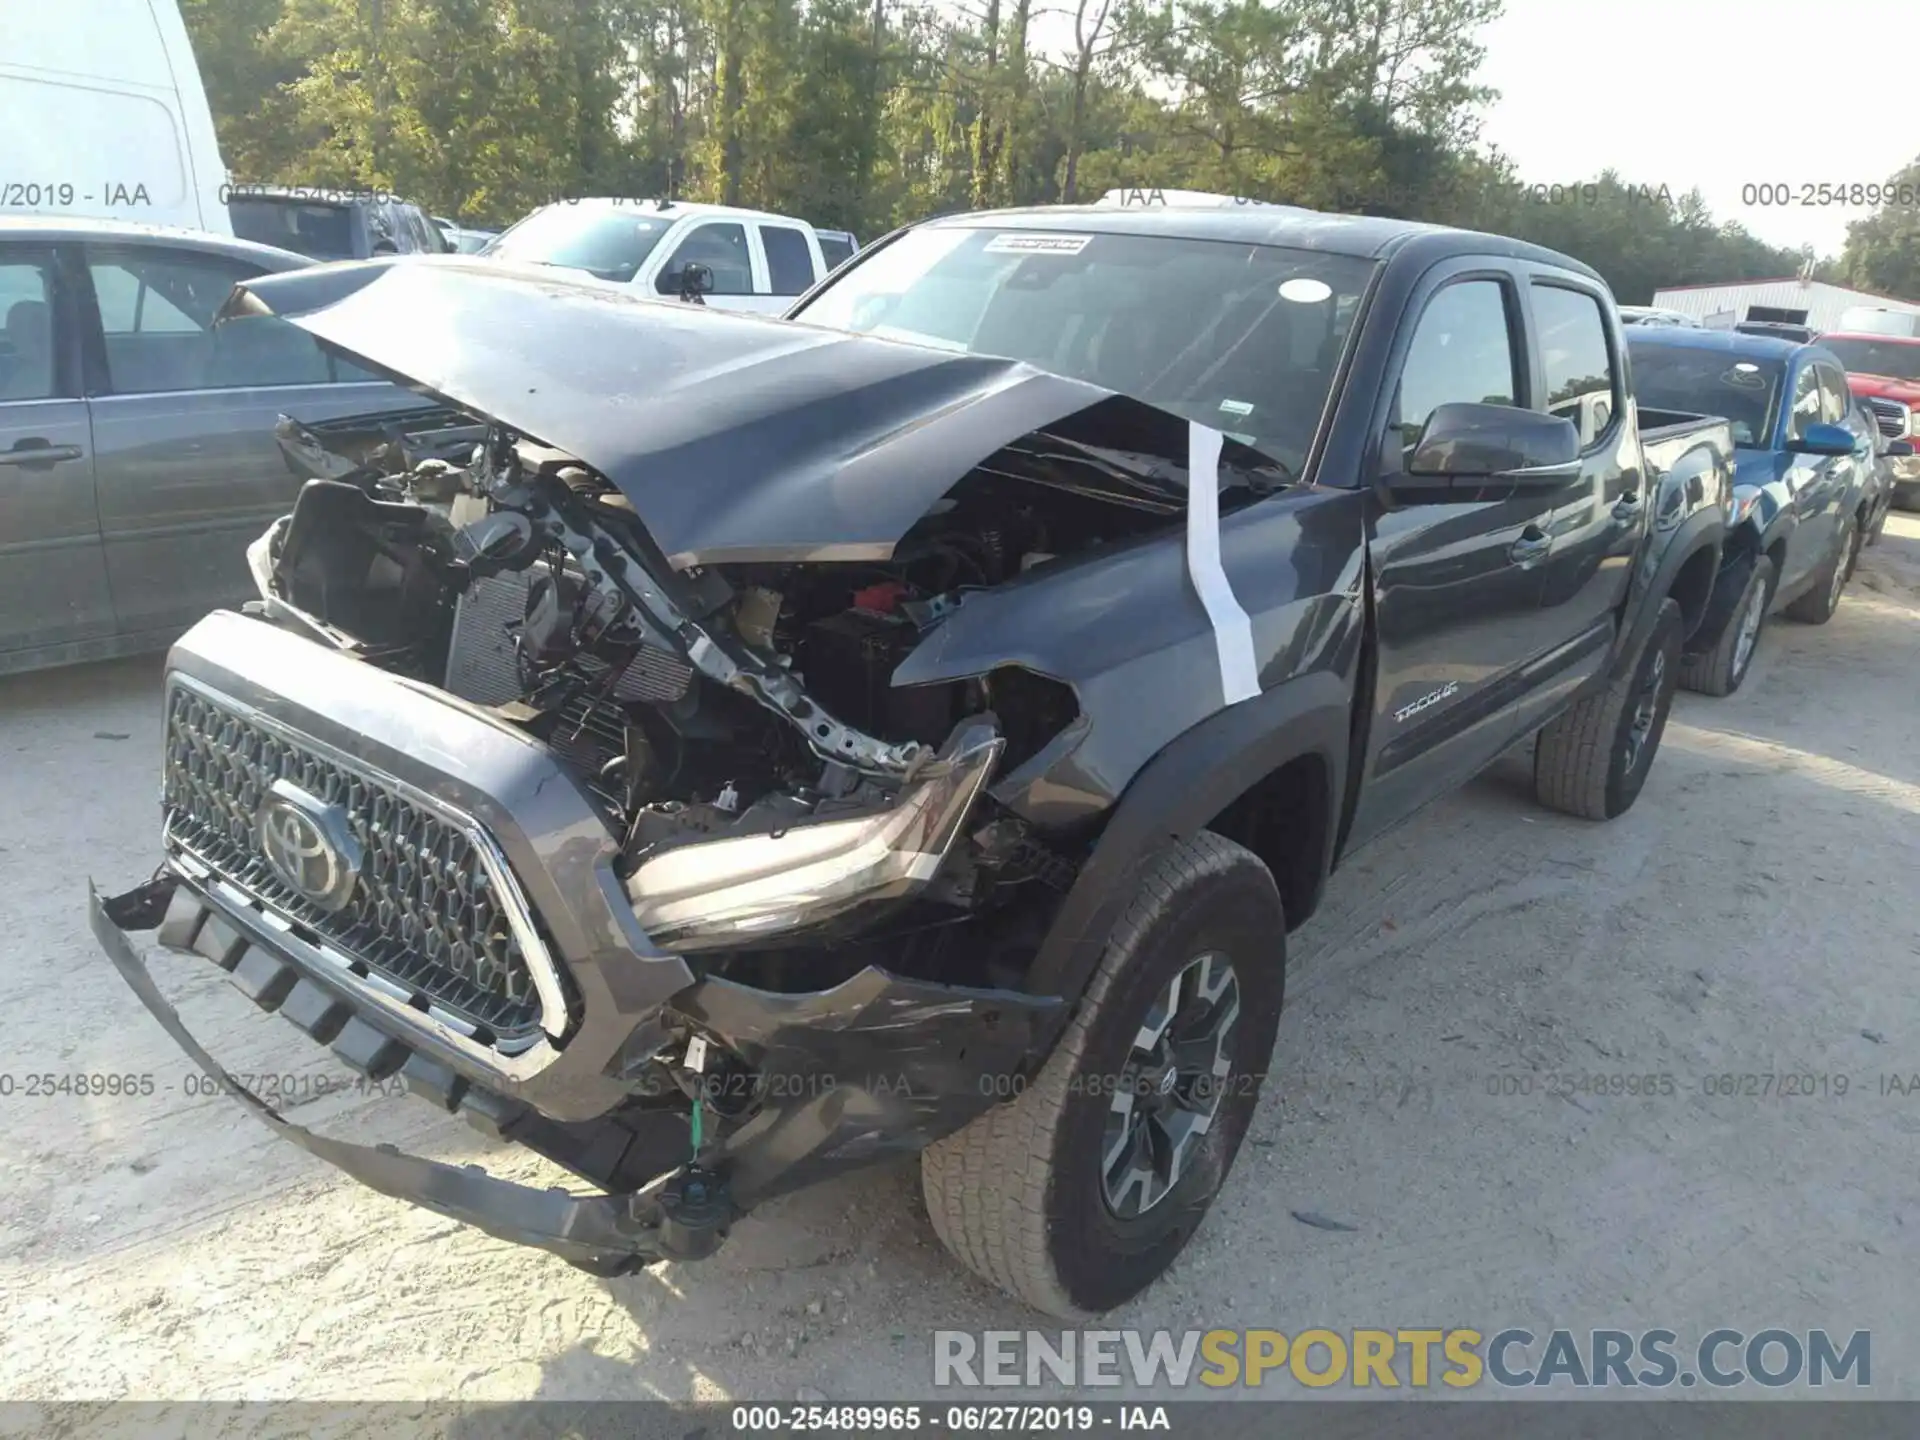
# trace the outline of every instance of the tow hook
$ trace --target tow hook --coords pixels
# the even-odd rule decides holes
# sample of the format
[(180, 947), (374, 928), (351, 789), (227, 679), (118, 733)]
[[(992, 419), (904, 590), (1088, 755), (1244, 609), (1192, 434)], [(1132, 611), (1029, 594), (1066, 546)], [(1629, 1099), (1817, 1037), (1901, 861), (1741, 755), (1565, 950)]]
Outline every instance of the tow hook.
[(657, 1237), (660, 1250), (666, 1257), (677, 1260), (704, 1259), (715, 1252), (725, 1238), (734, 1212), (724, 1177), (691, 1163), (671, 1177), (658, 1196), (659, 1218)]

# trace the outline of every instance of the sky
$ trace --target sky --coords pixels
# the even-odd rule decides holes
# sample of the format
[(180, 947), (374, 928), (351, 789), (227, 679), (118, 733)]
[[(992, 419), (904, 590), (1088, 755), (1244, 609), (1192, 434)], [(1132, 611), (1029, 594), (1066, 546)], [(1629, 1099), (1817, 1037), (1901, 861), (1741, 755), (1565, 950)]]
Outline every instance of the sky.
[[(1523, 179), (1535, 185), (1577, 184), (1612, 166), (1628, 181), (1679, 196), (1697, 185), (1718, 221), (1735, 220), (1768, 243), (1838, 256), (1849, 221), (1867, 217), (1876, 207), (1822, 202), (1817, 188), (1881, 183), (1920, 153), (1920, 82), (1915, 79), (1913, 45), (1920, 40), (1920, 7), (1911, 0), (1823, 0), (1802, 10), (1778, 0), (1506, 0), (1506, 12), (1479, 35), (1487, 53), (1477, 79), (1502, 93), (1483, 114), (1482, 138), (1513, 157)], [(1034, 31), (1034, 48), (1058, 55), (1070, 48), (1072, 0), (1040, 0)]]
[[(1911, 0), (1829, 0), (1807, 7), (1708, 0), (1506, 0), (1506, 13), (1481, 33), (1487, 53), (1478, 80), (1502, 92), (1485, 114), (1481, 137), (1512, 156), (1523, 178), (1532, 183), (1577, 183), (1612, 165), (1631, 183), (1669, 187), (1675, 197), (1698, 185), (1717, 220), (1734, 220), (1768, 243), (1838, 255), (1849, 223), (1875, 208), (1819, 203), (1818, 187), (1882, 182), (1920, 153), (1920, 90), (1914, 79), (1912, 44), (1920, 38), (1920, 7)], [(1770, 185), (1777, 203), (1742, 203), (1763, 198), (1757, 186)]]

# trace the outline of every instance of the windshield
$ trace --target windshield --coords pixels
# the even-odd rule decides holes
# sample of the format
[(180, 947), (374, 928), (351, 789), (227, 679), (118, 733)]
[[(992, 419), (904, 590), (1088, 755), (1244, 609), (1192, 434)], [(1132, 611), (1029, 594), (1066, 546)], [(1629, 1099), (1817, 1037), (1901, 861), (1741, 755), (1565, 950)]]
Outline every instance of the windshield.
[(1634, 396), (1645, 407), (1724, 417), (1729, 421), (1737, 445), (1765, 446), (1772, 435), (1774, 409), (1785, 365), (1776, 359), (1751, 359), (1708, 348), (1640, 343), (1628, 336)]
[(1920, 380), (1920, 343), (1885, 340), (1854, 339), (1828, 336), (1821, 339), (1821, 346), (1835, 356), (1849, 373), (1879, 375), (1906, 380)]
[(672, 224), (674, 217), (640, 213), (633, 208), (589, 206), (563, 202), (535, 212), (493, 240), (482, 253), (499, 259), (585, 270), (601, 279), (623, 283), (630, 282)]
[(249, 197), (232, 199), (228, 205), (233, 232), (238, 238), (273, 246), (322, 260), (355, 259), (350, 210), (343, 206)]
[(1320, 422), (1359, 302), (1376, 266), (1371, 260), (1249, 243), (1110, 233), (1086, 234), (933, 226), (909, 232), (855, 263), (794, 318), (815, 324), (1022, 361), (1112, 390), (1225, 431), (1300, 475)]

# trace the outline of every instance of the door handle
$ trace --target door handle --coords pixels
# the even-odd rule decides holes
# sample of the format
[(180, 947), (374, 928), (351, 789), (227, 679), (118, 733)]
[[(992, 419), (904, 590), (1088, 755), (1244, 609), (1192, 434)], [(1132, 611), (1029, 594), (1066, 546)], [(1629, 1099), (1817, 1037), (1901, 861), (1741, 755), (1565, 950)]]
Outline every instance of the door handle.
[(1512, 545), (1509, 552), (1511, 560), (1524, 568), (1536, 563), (1546, 557), (1552, 546), (1552, 538), (1536, 526), (1530, 525)]
[(84, 454), (80, 446), (73, 445), (54, 445), (42, 437), (30, 437), (17, 442), (13, 448), (0, 454), (0, 465), (17, 465), (31, 468), (50, 467), (59, 462), (78, 459)]
[(1618, 523), (1628, 523), (1637, 518), (1643, 508), (1643, 500), (1639, 492), (1627, 492), (1618, 499), (1612, 508), (1612, 516)]

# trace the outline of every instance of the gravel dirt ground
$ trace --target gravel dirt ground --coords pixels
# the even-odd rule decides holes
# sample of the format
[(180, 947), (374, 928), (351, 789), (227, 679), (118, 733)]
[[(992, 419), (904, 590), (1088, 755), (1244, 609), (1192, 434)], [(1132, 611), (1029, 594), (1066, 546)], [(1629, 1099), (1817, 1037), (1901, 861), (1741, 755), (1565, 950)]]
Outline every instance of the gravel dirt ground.
[[(1603, 827), (1545, 813), (1531, 804), (1523, 752), (1360, 854), (1332, 882), (1326, 907), (1296, 939), (1273, 1077), (1226, 1193), (1171, 1275), (1109, 1323), (1137, 1328), (1414, 1326), (1671, 1328), (1687, 1343), (1716, 1327), (1872, 1330), (1874, 1396), (1920, 1398), (1920, 898), (1920, 518), (1896, 513), (1826, 628), (1772, 621), (1746, 686), (1727, 701), (1681, 695), (1646, 792), (1626, 818)], [(0, 1399), (380, 1399), (931, 1397), (934, 1329), (1057, 1328), (968, 1278), (933, 1239), (911, 1166), (867, 1174), (769, 1206), (745, 1221), (715, 1259), (606, 1282), (367, 1191), (279, 1141), (227, 1099), (186, 1093), (194, 1071), (100, 956), (83, 922), (86, 880), (124, 889), (156, 862), (158, 658), (0, 681), (0, 972), (13, 1092), (0, 1099)], [(205, 963), (162, 959), (155, 972), (206, 1044), (236, 1072), (346, 1076), (288, 1025), (257, 1012)], [(412, 1099), (332, 1096), (293, 1107), (302, 1122), (528, 1176), (537, 1169)], [(27, 1098), (28, 1071), (153, 1075), (148, 1096)], [(1545, 1093), (1553, 1076), (1672, 1076), (1672, 1094)], [(1707, 1093), (1719, 1076), (1776, 1076), (1766, 1097)], [(1500, 1076), (1531, 1079), (1532, 1094), (1498, 1094)]]

